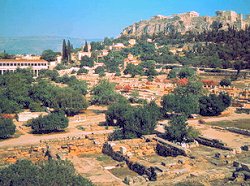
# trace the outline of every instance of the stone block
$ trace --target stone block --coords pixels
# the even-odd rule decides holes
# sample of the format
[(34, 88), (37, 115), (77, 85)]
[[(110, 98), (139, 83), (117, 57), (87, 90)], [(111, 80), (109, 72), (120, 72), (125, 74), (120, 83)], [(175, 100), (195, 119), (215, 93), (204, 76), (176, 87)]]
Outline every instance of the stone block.
[(250, 172), (250, 164), (243, 164), (242, 162), (241, 166), (244, 171)]

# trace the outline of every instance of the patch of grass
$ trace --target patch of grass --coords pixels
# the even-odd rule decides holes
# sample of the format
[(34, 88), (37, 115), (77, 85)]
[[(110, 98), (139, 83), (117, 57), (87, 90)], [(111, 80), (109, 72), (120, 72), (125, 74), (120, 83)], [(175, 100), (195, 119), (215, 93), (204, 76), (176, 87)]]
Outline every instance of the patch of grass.
[(127, 167), (119, 167), (121, 168), (116, 168), (109, 170), (113, 175), (121, 179), (123, 179), (127, 176), (131, 176), (132, 177), (137, 176), (139, 175), (135, 172), (131, 170)]
[(235, 127), (237, 128), (250, 130), (250, 118), (248, 119), (243, 119), (228, 121), (224, 121), (212, 122), (206, 123), (209, 125), (223, 127), (223, 128), (228, 127)]
[(81, 125), (79, 125), (75, 127), (79, 130), (85, 131), (85, 128)]
[(106, 155), (101, 155), (97, 157), (96, 160), (101, 161), (108, 161), (112, 159), (112, 158)]

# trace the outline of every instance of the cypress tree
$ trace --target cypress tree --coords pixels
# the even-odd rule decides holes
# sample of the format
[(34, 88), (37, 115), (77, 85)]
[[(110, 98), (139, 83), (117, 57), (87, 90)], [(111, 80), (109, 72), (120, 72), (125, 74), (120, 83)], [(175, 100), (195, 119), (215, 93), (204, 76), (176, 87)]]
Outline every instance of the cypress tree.
[(68, 59), (67, 58), (67, 52), (66, 43), (65, 39), (63, 39), (62, 50), (62, 60)]
[(69, 40), (68, 39), (67, 46), (67, 58), (68, 62), (71, 62), (71, 45)]
[(88, 45), (87, 41), (85, 41), (85, 45), (83, 49), (84, 52), (88, 52)]

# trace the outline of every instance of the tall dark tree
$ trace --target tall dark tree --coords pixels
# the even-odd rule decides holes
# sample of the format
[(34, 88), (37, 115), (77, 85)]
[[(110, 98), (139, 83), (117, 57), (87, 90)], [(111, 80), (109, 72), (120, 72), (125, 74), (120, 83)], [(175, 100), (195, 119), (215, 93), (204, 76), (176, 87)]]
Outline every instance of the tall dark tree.
[(87, 41), (85, 41), (85, 45), (83, 49), (84, 52), (88, 52), (89, 50)]
[(72, 44), (71, 46), (69, 39), (67, 42), (67, 60), (69, 64), (71, 62), (71, 58)]
[(68, 59), (67, 58), (67, 51), (66, 42), (64, 38), (62, 46), (62, 60)]

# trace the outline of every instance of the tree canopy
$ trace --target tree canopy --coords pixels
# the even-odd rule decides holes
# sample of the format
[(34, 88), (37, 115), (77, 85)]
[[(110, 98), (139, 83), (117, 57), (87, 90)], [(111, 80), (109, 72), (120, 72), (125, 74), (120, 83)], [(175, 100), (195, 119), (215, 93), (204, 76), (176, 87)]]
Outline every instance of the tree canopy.
[(15, 133), (15, 131), (16, 127), (11, 119), (5, 119), (0, 117), (0, 139), (8, 138), (9, 137)]
[(71, 162), (67, 161), (57, 160), (59, 161), (52, 160), (46, 161), (38, 164), (34, 164), (28, 160), (19, 160), (14, 164), (10, 165), (7, 167), (0, 169), (0, 185), (13, 186), (35, 185), (39, 185), (43, 186), (47, 185), (76, 186), (74, 185), (85, 186), (91, 186), (93, 185), (90, 181), (83, 177), (77, 174)]
[(34, 133), (46, 133), (57, 132), (62, 130), (68, 127), (68, 120), (64, 112), (55, 112), (45, 116), (39, 116), (38, 118), (34, 119), (33, 119), (26, 125), (31, 127)]

